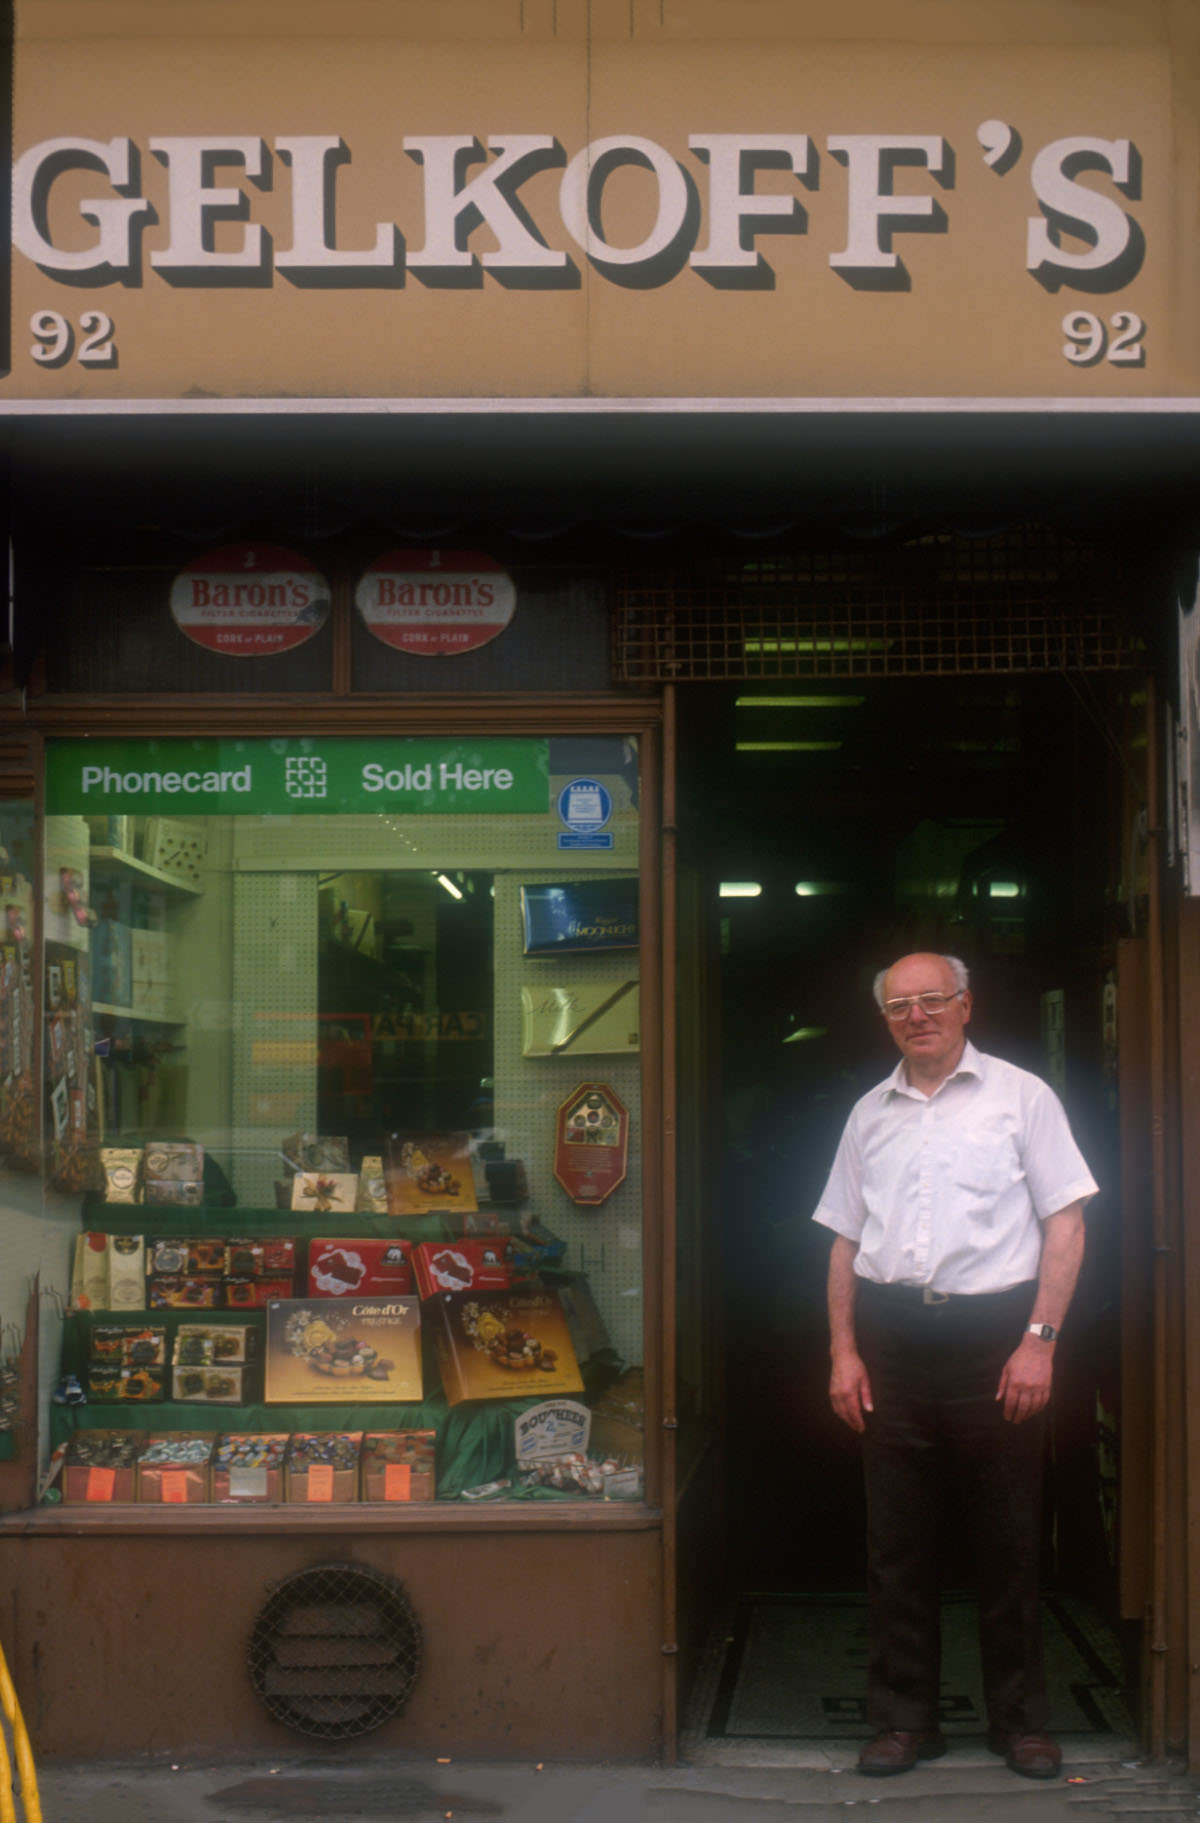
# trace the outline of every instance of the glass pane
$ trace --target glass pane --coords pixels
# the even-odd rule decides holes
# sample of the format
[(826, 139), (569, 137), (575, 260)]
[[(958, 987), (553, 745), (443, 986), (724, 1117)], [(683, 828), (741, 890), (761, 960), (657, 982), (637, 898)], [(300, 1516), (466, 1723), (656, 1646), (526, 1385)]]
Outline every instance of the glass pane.
[(33, 805), (25, 802), (0, 802), (0, 886), (3, 922), (0, 931), (0, 1462), (13, 1459), (20, 1400), (19, 1368), (30, 1300), (44, 1261), (38, 1146), (34, 1034), (34, 927), (35, 829)]
[[(636, 745), (624, 740), (56, 742), (48, 755), (47, 928), (60, 971), (47, 979), (47, 1132), (53, 1183), (78, 1199), (80, 1231), (113, 1238), (79, 1243), (62, 1367), (90, 1391), (87, 1407), (55, 1406), (55, 1434), (116, 1423), (168, 1430), (315, 1432), (367, 1432), (430, 1431), (438, 1498), (637, 1497), (641, 1489), (642, 1284)], [(143, 1362), (97, 1361), (95, 1331), (115, 1308), (166, 1334)], [(394, 1499), (427, 1487), (416, 1443), (389, 1438)], [(535, 1427), (517, 1428), (525, 1412), (550, 1400), (564, 1409)], [(332, 1482), (338, 1500), (355, 1497), (340, 1467)], [(547, 1434), (561, 1459), (536, 1467)]]

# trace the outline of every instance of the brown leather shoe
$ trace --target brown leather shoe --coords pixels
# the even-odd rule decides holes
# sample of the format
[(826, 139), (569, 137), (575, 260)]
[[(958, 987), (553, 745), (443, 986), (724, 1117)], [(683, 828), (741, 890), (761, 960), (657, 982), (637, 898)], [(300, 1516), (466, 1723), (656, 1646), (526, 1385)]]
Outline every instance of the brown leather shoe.
[(1045, 1732), (1006, 1732), (993, 1729), (988, 1732), (988, 1747), (993, 1753), (1003, 1756), (1009, 1768), (1019, 1775), (1036, 1779), (1053, 1779), (1061, 1772), (1062, 1759), (1060, 1746)]
[(885, 1776), (902, 1773), (913, 1768), (920, 1759), (934, 1759), (947, 1752), (947, 1743), (939, 1731), (884, 1730), (879, 1732), (860, 1752), (856, 1769), (869, 1776)]

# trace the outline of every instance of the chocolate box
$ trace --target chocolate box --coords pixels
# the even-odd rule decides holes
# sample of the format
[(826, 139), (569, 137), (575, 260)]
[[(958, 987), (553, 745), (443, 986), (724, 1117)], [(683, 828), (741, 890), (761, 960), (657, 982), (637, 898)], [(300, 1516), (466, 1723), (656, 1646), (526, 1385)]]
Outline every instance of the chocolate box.
[(414, 1290), (410, 1242), (383, 1238), (351, 1238), (329, 1237), (310, 1240), (308, 1254), (308, 1288), (310, 1297), (383, 1296), (406, 1296)]
[(90, 1365), (94, 1368), (123, 1367), (162, 1367), (166, 1361), (166, 1332), (164, 1328), (152, 1325), (96, 1325), (92, 1327), (90, 1339)]
[(137, 1465), (136, 1496), (138, 1502), (161, 1504), (190, 1504), (207, 1503), (210, 1493), (210, 1465), (215, 1438), (213, 1433), (174, 1432), (150, 1437), (146, 1449)]
[(148, 1304), (151, 1309), (219, 1309), (224, 1301), (224, 1290), (221, 1280), (215, 1276), (206, 1278), (157, 1276), (150, 1279), (148, 1285)]
[(292, 1276), (297, 1262), (295, 1240), (282, 1238), (246, 1239), (230, 1239), (225, 1246), (225, 1272), (231, 1277), (245, 1277), (254, 1278)]
[(436, 1432), (428, 1428), (365, 1434), (363, 1439), (361, 1462), (361, 1499), (368, 1503), (419, 1501), (432, 1500), (435, 1496), (435, 1454)]
[(89, 1401), (99, 1403), (139, 1403), (160, 1402), (164, 1397), (165, 1372), (160, 1368), (102, 1366), (89, 1369), (86, 1381), (86, 1392)]
[(358, 1179), (356, 1173), (298, 1172), (292, 1181), (291, 1206), (293, 1210), (314, 1213), (353, 1213), (356, 1206)]
[(149, 1248), (148, 1269), (151, 1275), (190, 1277), (222, 1274), (226, 1267), (226, 1244), (224, 1240), (204, 1237), (195, 1239), (160, 1239), (152, 1241)]
[(230, 1277), (224, 1283), (224, 1302), (229, 1309), (248, 1309), (263, 1308), (274, 1301), (291, 1299), (295, 1289), (293, 1277), (289, 1274), (258, 1277)]
[(246, 1364), (257, 1357), (258, 1330), (254, 1325), (237, 1323), (208, 1325), (181, 1323), (176, 1330), (172, 1362), (176, 1367), (191, 1366), (225, 1366)]
[(257, 1382), (256, 1369), (243, 1365), (191, 1366), (175, 1367), (172, 1371), (172, 1399), (181, 1402), (240, 1405), (252, 1402)]
[(469, 1152), (469, 1134), (464, 1132), (393, 1138), (389, 1143), (385, 1175), (389, 1214), (402, 1216), (431, 1212), (476, 1210), (477, 1199)]
[(202, 1207), (204, 1199), (202, 1182), (193, 1180), (153, 1179), (148, 1176), (143, 1179), (143, 1204), (164, 1207)]
[(287, 1433), (226, 1433), (217, 1440), (211, 1467), (211, 1499), (217, 1503), (258, 1504), (282, 1501), (284, 1494), (284, 1462), (291, 1435)]
[(144, 1239), (141, 1235), (121, 1234), (109, 1234), (107, 1238), (107, 1254), (110, 1306), (114, 1309), (141, 1309), (145, 1307), (146, 1284)]
[(266, 1403), (333, 1404), (394, 1403), (419, 1400), (423, 1395), (420, 1338), (420, 1303), (416, 1297), (348, 1298), (275, 1301), (268, 1305), (265, 1374)]
[(144, 1178), (146, 1182), (202, 1183), (204, 1168), (204, 1147), (198, 1143), (183, 1141), (151, 1141), (146, 1144), (144, 1152)]
[(582, 1392), (583, 1386), (566, 1318), (556, 1292), (532, 1288), (444, 1294), (430, 1301), (425, 1308), (447, 1401), (452, 1406), (467, 1400), (509, 1398)]
[(284, 1475), (285, 1497), (289, 1503), (350, 1503), (358, 1501), (359, 1456), (362, 1432), (294, 1433), (287, 1455)]
[(134, 1501), (137, 1458), (146, 1445), (147, 1437), (143, 1431), (97, 1429), (78, 1432), (70, 1441), (62, 1472), (61, 1487), (64, 1504), (126, 1503)]
[(420, 1242), (413, 1249), (413, 1267), (418, 1291), (424, 1300), (448, 1292), (509, 1289), (513, 1283), (513, 1246), (507, 1234), (490, 1237), (466, 1237), (453, 1240)]

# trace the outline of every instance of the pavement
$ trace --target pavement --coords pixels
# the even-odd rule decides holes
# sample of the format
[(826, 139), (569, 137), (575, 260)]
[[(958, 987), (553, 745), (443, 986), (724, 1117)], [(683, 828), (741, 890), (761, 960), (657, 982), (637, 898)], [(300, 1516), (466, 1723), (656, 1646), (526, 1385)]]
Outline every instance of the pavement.
[(1114, 1737), (1064, 1739), (1064, 1777), (1044, 1783), (1015, 1776), (979, 1742), (957, 1742), (946, 1757), (894, 1778), (866, 1778), (854, 1771), (854, 1746), (749, 1749), (707, 1764), (701, 1755), (678, 1767), (577, 1763), (552, 1759), (535, 1764), (432, 1761), (379, 1754), (371, 1758), (305, 1754), (268, 1762), (47, 1764), (37, 1769), (43, 1823), (270, 1823), (274, 1820), (319, 1818), (325, 1823), (385, 1818), (394, 1823), (710, 1823), (848, 1823), (851, 1808), (873, 1823), (1101, 1823), (1106, 1817), (1140, 1823), (1177, 1823), (1182, 1816), (1200, 1817), (1200, 1779), (1178, 1764), (1145, 1762)]

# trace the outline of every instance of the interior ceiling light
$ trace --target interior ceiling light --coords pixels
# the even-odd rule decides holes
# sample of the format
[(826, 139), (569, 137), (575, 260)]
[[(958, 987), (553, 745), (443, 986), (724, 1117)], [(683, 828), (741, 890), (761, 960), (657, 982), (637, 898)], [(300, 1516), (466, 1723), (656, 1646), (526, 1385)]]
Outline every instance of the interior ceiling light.
[(846, 638), (842, 639), (777, 637), (748, 637), (743, 640), (743, 651), (747, 656), (795, 653), (845, 653), (882, 652), (889, 649), (891, 641), (880, 638)]
[(989, 883), (988, 894), (989, 898), (1004, 899), (1012, 899), (1021, 897), (1022, 890), (1018, 882), (1008, 881), (993, 881)]
[(736, 752), (830, 752), (839, 750), (843, 744), (841, 740), (817, 741), (783, 740), (764, 740), (760, 741), (738, 741), (735, 745)]
[(447, 893), (457, 900), (462, 900), (464, 896), (461, 888), (445, 874), (435, 871), (434, 877)]
[(735, 699), (735, 707), (740, 709), (749, 708), (845, 708), (862, 706), (866, 699), (860, 695), (789, 695), (785, 696), (743, 696)]
[(755, 898), (761, 895), (762, 887), (760, 883), (748, 882), (722, 881), (719, 886), (719, 898)]
[(796, 1028), (784, 1037), (783, 1043), (788, 1044), (807, 1041), (827, 1037), (829, 1033), (829, 1028), (825, 1026), (803, 1026)]
[(796, 895), (803, 898), (842, 894), (849, 890), (848, 883), (829, 881), (800, 881), (795, 884), (794, 890)]

